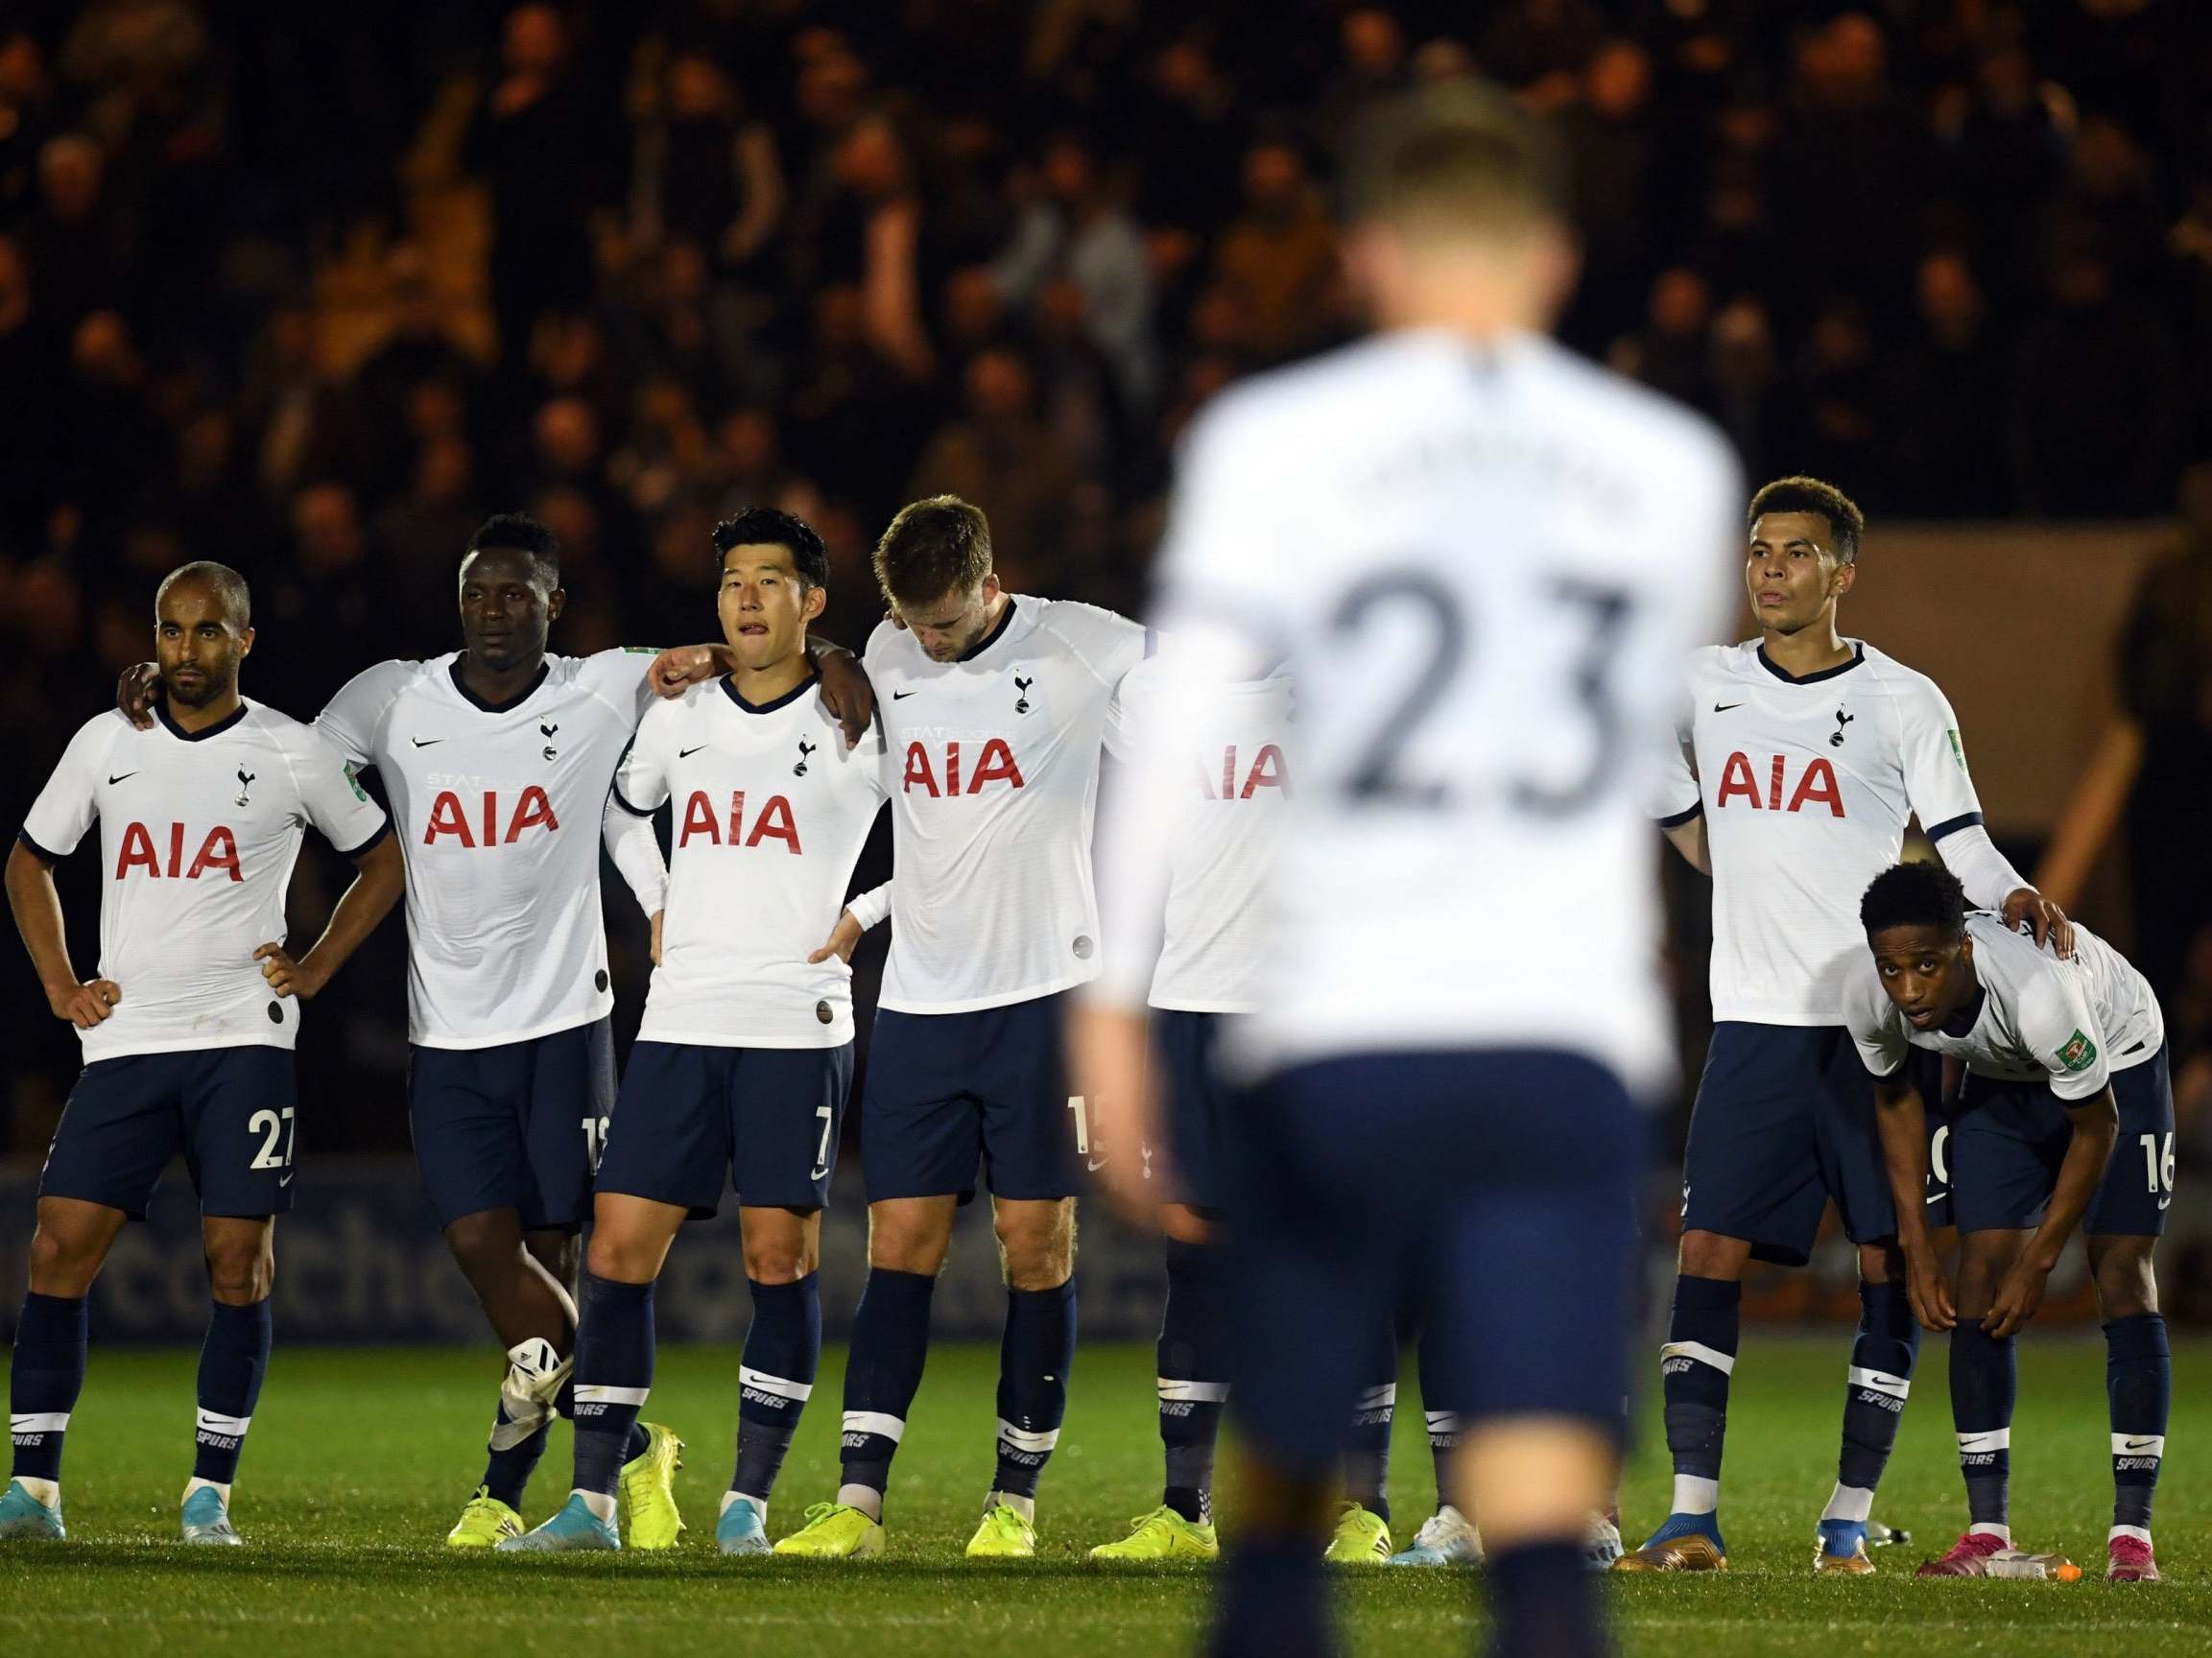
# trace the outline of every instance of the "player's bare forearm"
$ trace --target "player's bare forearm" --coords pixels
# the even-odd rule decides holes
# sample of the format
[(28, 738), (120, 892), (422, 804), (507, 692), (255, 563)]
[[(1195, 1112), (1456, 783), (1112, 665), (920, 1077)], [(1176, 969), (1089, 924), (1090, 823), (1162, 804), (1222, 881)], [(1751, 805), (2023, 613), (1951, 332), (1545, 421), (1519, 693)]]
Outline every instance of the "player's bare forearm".
[(12, 916), (49, 1000), (75, 987), (78, 982), (67, 954), (63, 915), (50, 865), (18, 841), (11, 849), (6, 867), (5, 883)]
[(1925, 1103), (1917, 1089), (1910, 1083), (1879, 1078), (1876, 1083), (1877, 1121), (1886, 1169), (1896, 1212), (1900, 1248), (1929, 1247), (1923, 1196), (1927, 1178), (1927, 1138)]
[(2117, 1137), (2116, 1104), (2109, 1088), (2098, 1099), (2081, 1107), (2067, 1109), (2073, 1131), (2044, 1218), (2023, 1254), (2046, 1274), (2055, 1267), (2065, 1244), (2085, 1213), (2104, 1179)]
[[(397, 904), (404, 891), (404, 862), (395, 837), (388, 833), (356, 861), (357, 876), (339, 900), (321, 936), (293, 969), (289, 985), (276, 984), (281, 994), (287, 989), (304, 998), (313, 996), (328, 982)], [(273, 985), (279, 975), (271, 973)]]
[[(1078, 999), (1068, 1015), (1068, 1054), (1074, 1084), (1084, 1101), (1098, 1155), (1094, 1162), (1110, 1203), (1125, 1220), (1150, 1227), (1156, 1224), (1157, 1179), (1164, 1174), (1165, 1136), (1159, 1132), (1159, 1105), (1151, 1070), (1145, 1011), (1101, 1001)], [(1144, 1180), (1144, 1148), (1154, 1149), (1153, 1180)]]
[(873, 721), (875, 705), (871, 684), (854, 652), (834, 642), (810, 633), (806, 644), (821, 680), (823, 702), (840, 723), (849, 747), (858, 746)]

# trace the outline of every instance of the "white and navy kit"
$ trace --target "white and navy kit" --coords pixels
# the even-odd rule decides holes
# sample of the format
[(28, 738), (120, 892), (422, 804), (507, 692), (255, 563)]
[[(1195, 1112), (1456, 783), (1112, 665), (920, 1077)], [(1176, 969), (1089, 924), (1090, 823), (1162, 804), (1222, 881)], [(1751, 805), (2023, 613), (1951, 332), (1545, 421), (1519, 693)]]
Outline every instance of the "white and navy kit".
[[(1739, 481), (1725, 442), (1703, 421), (1530, 335), (1481, 347), (1446, 331), (1405, 331), (1244, 383), (1209, 404), (1190, 437), (1160, 567), (1177, 704), (1202, 707), (1205, 689), (1283, 662), (1298, 686), (1295, 789), (1268, 880), (1257, 998), (1238, 1043), (1262, 1087), (1240, 1098), (1235, 1211), (1244, 1262), (1237, 1397), (1257, 1438), (1282, 1465), (1329, 1469), (1367, 1355), (1376, 1286), (1418, 1280), (1455, 1396), (1426, 1402), (1471, 1415), (1533, 1409), (1616, 1418), (1626, 1384), (1636, 1126), (1632, 1094), (1665, 1076), (1671, 1044), (1656, 959), (1661, 921), (1634, 774), (1677, 661), (1723, 614)], [(1164, 796), (1131, 821), (1154, 848), (1115, 880), (1108, 936), (1145, 929), (1169, 852), (1155, 841), (1177, 816)], [(1147, 735), (1141, 763), (1172, 793), (1177, 769), (1172, 735)], [(1116, 953), (1106, 995), (1133, 1006), (1150, 968)], [(1542, 1273), (1498, 1272), (1500, 1259), (1543, 1261)]]
[(2030, 1229), (2040, 1222), (2072, 1134), (2064, 1109), (2095, 1101), (2109, 1085), (2118, 1110), (2119, 1137), (2105, 1179), (2083, 1220), (2089, 1235), (2161, 1235), (2174, 1184), (2174, 1115), (2161, 1009), (2149, 983), (2115, 949), (2077, 923), (2070, 960), (2006, 925), (2001, 916), (1976, 911), (1965, 921), (1978, 990), (1972, 1005), (1944, 1027), (1914, 1030), (1885, 992), (1871, 959), (1846, 989), (1846, 1023), (1867, 1071), (1878, 1078), (1896, 1075), (1915, 1048), (1959, 1059), (1965, 1069), (1950, 1127), (1948, 1160), (1954, 1217), (1962, 1230)]
[(136, 731), (119, 712), (103, 713), (79, 729), (22, 826), (20, 840), (49, 863), (71, 854), (97, 818), (104, 872), (98, 976), (117, 983), (121, 998), (107, 1020), (80, 1033), (86, 1063), (56, 1132), (39, 1195), (81, 1198), (141, 1216), (165, 1164), (181, 1149), (207, 1215), (267, 1215), (290, 1209), (297, 1108), (292, 1062), (300, 1005), (271, 993), (253, 951), (285, 938), (285, 896), (307, 825), (352, 858), (367, 852), (386, 832), (385, 816), (311, 727), (258, 703), (246, 703), (226, 721), (186, 733), (159, 707), (154, 727)]
[(598, 1176), (598, 1188), (714, 1213), (727, 1173), (744, 1204), (815, 1208), (825, 1202), (851, 1077), (854, 1034), (849, 967), (835, 957), (809, 963), (838, 922), (854, 867), (886, 794), (878, 735), (849, 750), (812, 676), (785, 696), (755, 706), (725, 677), (648, 709), (616, 776), (613, 800), (650, 842), (653, 814), (666, 804), (672, 829), (660, 952)]
[(1715, 1026), (1685, 1151), (1683, 1226), (1749, 1241), (1754, 1257), (1795, 1265), (1808, 1259), (1827, 1198), (1834, 1197), (1846, 1236), (1861, 1244), (1893, 1237), (1896, 1223), (1865, 1076), (1842, 1024), (1846, 986), (1867, 970), (1859, 899), (1874, 877), (1896, 862), (1914, 815), (1979, 903), (2000, 904), (2019, 879), (1990, 846), (1952, 709), (1933, 680), (1856, 640), (1848, 663), (1797, 678), (1775, 666), (1756, 641), (1694, 651), (1671, 699), (1677, 721), (1649, 806), (1667, 826), (1703, 815), (1714, 885), (1710, 983)]
[(547, 655), (538, 680), (511, 701), (494, 706), (477, 699), (460, 681), (461, 655), (381, 663), (351, 679), (323, 710), (317, 726), (358, 766), (374, 766), (383, 781), (406, 857), (409, 938), (410, 1111), (416, 1151), (440, 1223), (491, 1209), (515, 1208), (529, 1229), (576, 1227), (587, 1216), (592, 1168), (614, 1102), (610, 988), (598, 882), (602, 813), (613, 772), (648, 700), (651, 651), (609, 651), (583, 658)]
[(1078, 1191), (1089, 1144), (1082, 1106), (1067, 1091), (1060, 994), (1096, 977), (1101, 960), (1091, 843), (1101, 761), (1113, 702), (1124, 676), (1146, 654), (1148, 634), (1139, 625), (1091, 605), (1011, 595), (993, 631), (956, 662), (933, 661), (910, 633), (886, 623), (871, 636), (865, 659), (886, 732), (896, 874), (891, 900), (893, 928), (873, 1033), (861, 1132), (869, 1199), (973, 1193), (980, 1159), (993, 1193), (1007, 1198), (1056, 1198)]
[(1156, 655), (1138, 665), (1124, 681), (1121, 711), (1137, 729), (1157, 718), (1184, 738), (1188, 759), (1182, 811), (1174, 833), (1158, 959), (1148, 996), (1152, 1042), (1164, 1067), (1174, 1198), (1207, 1212), (1223, 1206), (1225, 1176), (1227, 1089), (1217, 1053), (1225, 1024), (1256, 1008), (1266, 942), (1264, 897), (1283, 814), (1293, 797), (1292, 684), (1285, 675), (1222, 688), (1211, 710), (1154, 709), (1153, 699), (1170, 695), (1166, 659)]

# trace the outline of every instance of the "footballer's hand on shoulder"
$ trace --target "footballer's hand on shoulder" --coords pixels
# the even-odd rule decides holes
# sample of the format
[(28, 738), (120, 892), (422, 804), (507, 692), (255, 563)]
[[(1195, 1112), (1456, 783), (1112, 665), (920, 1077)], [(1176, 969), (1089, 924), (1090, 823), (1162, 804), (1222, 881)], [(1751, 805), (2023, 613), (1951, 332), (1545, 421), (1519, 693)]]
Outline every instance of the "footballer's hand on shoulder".
[(815, 664), (820, 679), (820, 694), (824, 707), (839, 722), (848, 748), (856, 747), (867, 734), (875, 715), (875, 700), (871, 683), (857, 658), (848, 651), (840, 648), (816, 650)]
[(718, 670), (716, 654), (712, 647), (695, 645), (665, 649), (654, 658), (648, 671), (649, 683), (655, 696), (665, 699), (679, 697), (691, 685), (713, 677)]
[(159, 699), (159, 672), (155, 663), (140, 662), (127, 667), (118, 676), (116, 692), (117, 706), (135, 728), (142, 730), (151, 729), (155, 722), (154, 709)]
[(2039, 946), (2049, 940), (2059, 959), (2071, 959), (2074, 951), (2074, 929), (2060, 907), (2033, 888), (2024, 887), (2014, 890), (2006, 899), (2002, 913), (2008, 926), (2016, 930), (2024, 924), (2030, 927), (2034, 940)]

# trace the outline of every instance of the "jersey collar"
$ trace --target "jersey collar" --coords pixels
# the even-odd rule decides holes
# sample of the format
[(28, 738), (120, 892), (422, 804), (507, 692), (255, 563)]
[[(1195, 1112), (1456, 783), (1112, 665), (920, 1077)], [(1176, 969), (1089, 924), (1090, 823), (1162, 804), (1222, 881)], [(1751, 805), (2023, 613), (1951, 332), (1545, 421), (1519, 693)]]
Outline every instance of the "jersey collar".
[(755, 704), (748, 700), (736, 688), (731, 675), (723, 675), (719, 681), (722, 689), (735, 706), (749, 715), (766, 715), (787, 706), (816, 687), (819, 682), (819, 674), (813, 670), (810, 662), (810, 671), (806, 677), (786, 693), (765, 703)]
[(1969, 1035), (1978, 1023), (1987, 1000), (1986, 987), (1978, 982), (1973, 1000), (1951, 1018), (1937, 1027), (1938, 1033), (1957, 1039)]
[(1756, 659), (1770, 674), (1786, 683), (1797, 685), (1808, 685), (1827, 680), (1850, 672), (1864, 663), (1864, 642), (1854, 641), (1851, 660), (1829, 669), (1800, 676), (1790, 674), (1774, 663), (1766, 653), (1763, 642), (1755, 647)]
[(458, 694), (472, 706), (483, 712), (500, 714), (511, 711), (525, 703), (541, 687), (550, 672), (550, 661), (543, 661), (537, 674), (524, 690), (506, 701), (495, 703), (485, 700), (472, 692), (463, 680), (462, 666), (464, 653), (455, 656), (449, 666), (449, 677)]
[(998, 623), (994, 626), (987, 635), (964, 651), (956, 661), (964, 663), (979, 657), (996, 644), (1011, 626), (1015, 614), (1017, 604), (1016, 596), (1009, 595), (1007, 604)]
[(249, 706), (242, 698), (239, 707), (220, 722), (196, 731), (188, 731), (180, 727), (174, 720), (165, 701), (155, 704), (155, 711), (162, 725), (178, 740), (190, 743), (210, 739), (233, 727), (246, 718)]

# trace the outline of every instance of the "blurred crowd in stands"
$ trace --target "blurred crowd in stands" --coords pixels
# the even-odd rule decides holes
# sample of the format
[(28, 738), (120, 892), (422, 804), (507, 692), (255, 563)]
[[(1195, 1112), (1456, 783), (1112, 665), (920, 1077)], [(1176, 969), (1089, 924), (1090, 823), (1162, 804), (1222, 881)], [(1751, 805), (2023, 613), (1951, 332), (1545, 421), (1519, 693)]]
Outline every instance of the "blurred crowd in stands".
[[(1835, 479), (1880, 518), (2119, 518), (2168, 514), (2186, 461), (2212, 453), (2212, 7), (2200, 0), (680, 0), (506, 5), (483, 0), (0, 0), (0, 660), (7, 806), (16, 816), (117, 666), (145, 654), (152, 579), (189, 557), (223, 558), (253, 579), (260, 632), (247, 685), (303, 718), (368, 660), (453, 648), (451, 570), (470, 529), (492, 509), (528, 509), (559, 532), (571, 597), (557, 649), (691, 638), (708, 631), (707, 531), (718, 516), (765, 501), (801, 511), (824, 532), (837, 575), (828, 631), (858, 645), (877, 613), (865, 556), (890, 512), (914, 494), (949, 488), (986, 508), (1011, 586), (1137, 605), (1178, 429), (1224, 384), (1343, 340), (1356, 320), (1336, 263), (1328, 192), (1333, 146), (1371, 101), (1411, 83), (1480, 73), (1557, 122), (1572, 155), (1588, 270), (1563, 329), (1573, 345), (1710, 413), (1758, 475), (1803, 470)], [(2212, 730), (2212, 506), (2170, 557), (2139, 626), (2165, 642), (2153, 664), (2131, 649), (2128, 707), (2164, 736), (2120, 792), (2170, 786)], [(348, 1049), (363, 1075), (398, 1064), (396, 1015)], [(47, 1020), (25, 1042), (65, 1087), (74, 1045)]]

